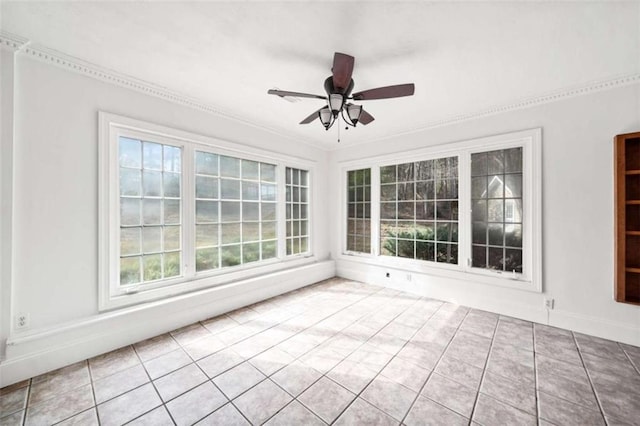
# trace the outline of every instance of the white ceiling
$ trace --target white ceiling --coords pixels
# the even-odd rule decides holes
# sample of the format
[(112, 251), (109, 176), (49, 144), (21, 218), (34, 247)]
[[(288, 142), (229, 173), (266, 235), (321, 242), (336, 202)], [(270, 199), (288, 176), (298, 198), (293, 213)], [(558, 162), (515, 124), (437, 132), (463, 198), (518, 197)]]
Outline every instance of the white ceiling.
[(565, 89), (640, 72), (640, 2), (463, 2), (202, 2), (1, 2), (1, 30), (25, 37), (35, 43), (201, 100), (224, 112), (326, 148), (336, 146), (336, 128), (326, 132), (318, 121), (304, 126), (297, 123), (323, 105), (321, 100), (305, 99), (292, 103), (266, 93), (269, 88), (323, 94), (323, 81), (329, 74), (335, 50), (355, 56), (354, 92), (379, 86), (415, 82), (416, 90), (414, 97), (363, 102), (365, 109), (377, 119), (369, 125), (342, 132), (342, 144), (361, 143), (429, 126), (433, 123)]

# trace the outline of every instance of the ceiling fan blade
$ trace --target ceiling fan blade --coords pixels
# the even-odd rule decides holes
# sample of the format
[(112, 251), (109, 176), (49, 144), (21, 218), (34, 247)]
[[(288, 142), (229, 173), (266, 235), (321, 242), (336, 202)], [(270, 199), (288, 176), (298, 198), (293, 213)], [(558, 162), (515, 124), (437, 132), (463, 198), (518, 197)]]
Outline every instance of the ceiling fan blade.
[(299, 123), (300, 124), (308, 124), (315, 120), (315, 119), (319, 117), (319, 111), (323, 109), (324, 107), (314, 112)]
[(268, 94), (276, 95), (282, 97), (289, 96), (293, 97), (306, 98), (313, 98), (326, 100), (328, 98), (325, 96), (317, 95), (313, 94), (309, 94), (296, 92), (287, 91), (271, 89), (269, 91), (268, 89)]
[(358, 92), (353, 94), (353, 99), (358, 101), (367, 100), (371, 100), (391, 98), (410, 96), (414, 94), (415, 87), (413, 83), (409, 84), (406, 84), (382, 87)]
[(363, 109), (361, 112), (358, 122), (364, 125), (366, 125), (370, 123), (376, 119), (368, 113)]
[(349, 86), (354, 66), (354, 57), (339, 52), (335, 52), (332, 70), (333, 76), (333, 87), (340, 93), (345, 93), (345, 92)]

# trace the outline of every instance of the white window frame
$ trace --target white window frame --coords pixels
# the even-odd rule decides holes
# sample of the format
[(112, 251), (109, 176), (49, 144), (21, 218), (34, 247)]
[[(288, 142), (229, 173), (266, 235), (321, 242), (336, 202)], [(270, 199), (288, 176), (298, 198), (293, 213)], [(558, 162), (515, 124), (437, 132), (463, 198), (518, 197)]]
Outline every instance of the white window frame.
[[(542, 128), (536, 128), (516, 132), (432, 146), (420, 149), (350, 161), (341, 162), (340, 189), (341, 193), (340, 250), (338, 257), (340, 259), (437, 276), (440, 276), (536, 292), (542, 292), (542, 251), (541, 160)], [(459, 174), (458, 265), (380, 255), (380, 237), (379, 233), (380, 215), (380, 167), (390, 165), (440, 158), (458, 156)], [(471, 267), (471, 171), (470, 162), (472, 153), (506, 149), (516, 147), (523, 147), (523, 273), (521, 274)], [(371, 167), (372, 187), (371, 226), (372, 250), (371, 254), (346, 251), (347, 195), (347, 179), (348, 171)]]
[[(295, 256), (285, 256), (285, 168), (289, 167), (307, 170), (309, 182), (309, 223), (312, 223), (316, 188), (314, 184), (316, 167), (315, 161), (279, 154), (255, 148), (100, 111), (98, 115), (99, 121), (99, 219), (99, 310), (104, 311), (174, 296), (184, 293), (237, 281), (315, 262), (313, 226), (309, 230), (309, 251)], [(276, 165), (277, 198), (276, 203), (277, 231), (277, 258), (195, 273), (195, 177), (194, 154), (198, 149), (248, 160), (259, 161)], [(119, 286), (120, 213), (119, 208), (119, 174), (118, 139), (121, 135), (143, 140), (182, 147), (182, 180), (181, 197), (182, 219), (182, 275), (178, 277), (133, 285)]]

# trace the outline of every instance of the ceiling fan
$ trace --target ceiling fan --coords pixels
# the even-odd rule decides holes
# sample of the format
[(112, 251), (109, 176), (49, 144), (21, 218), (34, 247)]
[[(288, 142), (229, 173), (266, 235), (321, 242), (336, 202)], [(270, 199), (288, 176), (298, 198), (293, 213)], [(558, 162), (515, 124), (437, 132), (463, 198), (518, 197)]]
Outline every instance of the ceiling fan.
[(313, 98), (327, 101), (327, 105), (314, 112), (299, 123), (308, 125), (318, 117), (327, 131), (341, 116), (344, 122), (354, 128), (358, 122), (367, 125), (373, 121), (374, 117), (362, 109), (361, 105), (354, 104), (348, 101), (361, 101), (383, 99), (410, 96), (414, 94), (415, 87), (413, 83), (381, 87), (358, 92), (351, 94), (355, 83), (351, 77), (354, 67), (354, 57), (335, 51), (331, 75), (325, 80), (324, 85), (327, 96), (271, 89), (267, 93), (283, 97)]

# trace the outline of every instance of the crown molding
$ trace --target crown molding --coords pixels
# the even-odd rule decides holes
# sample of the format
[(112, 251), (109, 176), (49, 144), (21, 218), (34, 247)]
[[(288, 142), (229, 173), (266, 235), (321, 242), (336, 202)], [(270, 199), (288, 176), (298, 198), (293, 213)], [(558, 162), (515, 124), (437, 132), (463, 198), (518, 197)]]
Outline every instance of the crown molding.
[(26, 38), (0, 30), (0, 48), (6, 48), (98, 80), (113, 84), (191, 108), (216, 115), (296, 142), (304, 144), (323, 151), (334, 151), (417, 133), (430, 129), (452, 125), (476, 119), (528, 108), (585, 95), (640, 83), (640, 73), (631, 74), (589, 83), (584, 85), (561, 89), (544, 95), (527, 98), (512, 103), (500, 105), (477, 111), (453, 116), (432, 122), (401, 132), (378, 138), (348, 144), (344, 146), (327, 145), (327, 141), (318, 139), (301, 139), (299, 135), (282, 131), (271, 127), (249, 121), (224, 111), (218, 107), (160, 86), (99, 66), (48, 48), (32, 43)]
[(27, 39), (16, 35), (5, 32), (0, 30), (0, 48), (8, 49), (12, 51), (17, 51), (21, 49), (29, 43)]
[(98, 80), (109, 83), (194, 109), (219, 116), (278, 136), (322, 150), (327, 152), (327, 147), (320, 146), (321, 141), (304, 141), (297, 135), (289, 134), (273, 128), (246, 120), (236, 115), (224, 111), (218, 107), (197, 99), (171, 90), (89, 62), (37, 44), (31, 43), (28, 39), (0, 30), (0, 47), (9, 49), (13, 51)]
[(610, 79), (597, 81), (581, 86), (576, 86), (559, 90), (543, 95), (524, 99), (516, 102), (492, 107), (478, 111), (454, 116), (440, 120), (434, 121), (425, 125), (402, 132), (382, 137), (361, 142), (354, 143), (344, 147), (334, 147), (330, 150), (335, 151), (369, 143), (393, 139), (402, 136), (410, 135), (431, 129), (441, 127), (452, 125), (481, 118), (533, 107), (599, 92), (640, 83), (640, 73), (635, 73)]

